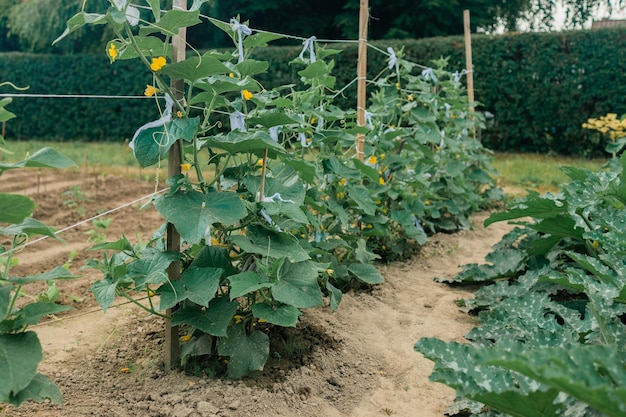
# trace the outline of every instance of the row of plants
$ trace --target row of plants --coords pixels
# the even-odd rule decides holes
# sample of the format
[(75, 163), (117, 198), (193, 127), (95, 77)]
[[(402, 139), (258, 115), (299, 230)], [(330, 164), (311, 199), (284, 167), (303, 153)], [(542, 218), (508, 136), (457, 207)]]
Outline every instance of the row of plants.
[[(624, 28), (551, 33), (512, 33), (496, 36), (472, 35), (475, 91), (483, 110), (495, 116), (488, 120), (489, 128), (482, 133), (483, 144), (494, 150), (521, 152), (549, 152), (590, 156), (601, 154), (605, 143), (601, 135), (581, 128), (581, 123), (591, 117), (597, 117), (611, 111), (621, 114), (626, 112), (625, 89), (620, 77), (624, 70)], [(36, 127), (19, 119), (7, 125), (8, 137), (20, 139), (90, 140), (119, 140), (130, 136), (134, 130), (134, 120), (146, 118), (152, 108), (143, 100), (121, 99), (96, 101), (84, 98), (29, 98), (16, 100), (14, 109), (21, 114), (33, 114), (40, 122)], [(141, 69), (124, 60), (111, 67), (102, 55), (55, 55), (0, 53), (0, 73), (12, 74), (13, 82), (32, 85), (31, 93), (48, 94), (69, 94), (130, 95), (150, 80)], [(442, 37), (416, 40), (373, 42), (373, 47), (384, 51), (388, 46), (398, 50), (404, 45), (407, 60), (428, 64), (434, 59), (449, 57), (451, 68), (465, 68), (463, 37)], [(257, 74), (257, 79), (269, 88), (300, 82), (297, 70), (285, 57), (298, 55), (301, 45), (263, 48), (253, 52), (254, 58), (271, 63), (267, 74)], [(337, 64), (334, 73), (339, 86), (348, 85), (354, 78), (354, 62), (359, 58), (355, 44), (341, 44), (342, 53), (334, 58)], [(388, 56), (375, 50), (368, 57), (369, 75), (376, 74), (387, 66)], [(335, 101), (339, 107), (348, 108), (354, 106), (354, 100), (340, 98)], [(357, 88), (353, 85), (346, 90), (348, 98), (354, 96)], [(606, 65), (606, 56), (613, 56), (614, 65)], [(64, 77), (58, 76), (60, 67)]]
[(626, 414), (626, 268), (624, 261), (626, 245), (626, 155), (620, 158), (611, 160), (605, 171), (593, 172), (573, 167), (562, 168), (572, 181), (563, 186), (561, 192), (542, 196), (533, 192), (513, 204), (507, 211), (493, 214), (485, 221), (485, 226), (500, 221), (512, 221), (517, 226), (495, 246), (483, 265), (468, 265), (452, 280), (441, 279), (456, 285), (480, 285), (474, 297), (458, 302), (464, 311), (478, 315), (481, 325), (465, 336), (470, 343), (445, 342), (434, 338), (422, 338), (414, 348), (436, 363), (431, 379), (456, 388), (458, 398), (453, 414), (477, 416), (622, 416)]
[[(50, 301), (48, 297), (36, 297), (26, 296), (26, 287), (35, 282), (47, 282), (53, 289), (55, 280), (75, 278), (67, 268), (60, 266), (44, 273), (23, 277), (11, 275), (11, 269), (18, 264), (18, 253), (31, 238), (38, 236), (59, 239), (52, 228), (31, 217), (35, 208), (35, 202), (24, 195), (0, 192), (0, 234), (3, 242), (0, 246), (0, 375), (0, 404), (5, 403), (17, 406), (28, 400), (42, 401), (48, 399), (56, 403), (62, 403), (62, 395), (54, 383), (36, 370), (43, 357), (42, 347), (36, 333), (28, 328), (38, 323), (44, 317), (64, 311), (70, 308)], [(9, 170), (31, 168), (67, 168), (75, 165), (72, 161), (50, 148), (43, 148), (19, 162), (0, 162), (0, 175)], [(0, 123), (10, 120), (16, 116), (5, 107), (11, 103), (11, 98), (5, 98), (0, 101)], [(11, 153), (6, 148), (4, 138), (0, 135), (0, 154)], [(6, 85), (15, 88), (12, 84), (4, 82), (0, 86)]]
[[(388, 69), (377, 78), (366, 126), (358, 126), (355, 112), (343, 110), (334, 103), (343, 92), (336, 87), (333, 56), (341, 52), (309, 44), (310, 51), (290, 61), (300, 77), (299, 83), (267, 88), (256, 77), (269, 71), (269, 62), (251, 58), (252, 52), (278, 37), (270, 33), (252, 33), (245, 22), (214, 23), (234, 40), (235, 50), (194, 53), (183, 61), (170, 63), (170, 41), (181, 28), (200, 24), (198, 2), (189, 10), (159, 11), (159, 2), (148, 0), (153, 20), (138, 20), (135, 7), (124, 0), (114, 1), (105, 13), (79, 13), (68, 22), (67, 34), (86, 24), (108, 24), (116, 35), (105, 48), (112, 65), (131, 59), (153, 77), (144, 94), (154, 98), (160, 115), (139, 128), (130, 142), (140, 166), (160, 165), (174, 145), (182, 151), (181, 173), (168, 178), (169, 191), (153, 200), (156, 208), (181, 235), (183, 244), (179, 250), (166, 250), (164, 225), (147, 245), (132, 244), (126, 237), (96, 245), (93, 249), (106, 251), (106, 257), (89, 262), (105, 276), (92, 286), (93, 295), (105, 311), (118, 295), (131, 299), (137, 294), (148, 294), (150, 313), (164, 316), (163, 312), (173, 308), (172, 325), (182, 325), (181, 360), (197, 358), (209, 359), (212, 375), (224, 369), (229, 378), (238, 378), (263, 368), (269, 356), (271, 328), (296, 326), (302, 309), (328, 305), (336, 310), (345, 290), (382, 283), (383, 279), (372, 263), (376, 258), (399, 259), (415, 251), (434, 230), (452, 231), (469, 225), (468, 215), (502, 197), (495, 188), (487, 152), (471, 134), (483, 121), (479, 114), (471, 113), (458, 75), (446, 71), (442, 60), (433, 68), (421, 68), (402, 59), (401, 50), (388, 64)], [(360, 134), (365, 136), (364, 156), (355, 153), (355, 138)], [(172, 282), (165, 271), (174, 267), (182, 277)], [(169, 81), (181, 79), (185, 84), (174, 92)], [(151, 300), (158, 294), (158, 305)]]

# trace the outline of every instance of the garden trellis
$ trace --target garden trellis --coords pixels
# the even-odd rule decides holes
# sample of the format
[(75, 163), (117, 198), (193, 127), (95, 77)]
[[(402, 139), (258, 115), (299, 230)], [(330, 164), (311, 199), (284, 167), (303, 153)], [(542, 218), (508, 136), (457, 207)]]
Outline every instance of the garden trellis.
[[(172, 323), (167, 332), (166, 362), (168, 369), (176, 360), (180, 324), (188, 339), (182, 357), (219, 352), (219, 357), (229, 357), (227, 374), (233, 379), (263, 368), (269, 348), (266, 326), (295, 327), (302, 309), (321, 306), (325, 295), (336, 310), (344, 291), (357, 286), (379, 284), (383, 279), (371, 262), (379, 256), (391, 261), (411, 254), (433, 232), (469, 226), (469, 214), (494, 198), (489, 162), (481, 146), (467, 136), (472, 125), (459, 79), (445, 70), (445, 61), (437, 61), (432, 69), (403, 60), (403, 50), (382, 52), (389, 57), (389, 67), (368, 83), (375, 87), (370, 106), (365, 109), (365, 63), (361, 60), (355, 80), (361, 87), (356, 111), (340, 109), (332, 101), (347, 87), (337, 90), (329, 56), (337, 52), (320, 45), (337, 41), (287, 36), (304, 41), (301, 55), (294, 60), (304, 85), (302, 89), (278, 88), (267, 91), (255, 81), (254, 75), (267, 70), (269, 64), (249, 58), (249, 50), (284, 35), (252, 29), (235, 19), (229, 23), (208, 19), (234, 39), (234, 53), (199, 52), (184, 60), (184, 35), (179, 30), (200, 20), (198, 9), (162, 11), (150, 7), (156, 21), (146, 26), (183, 45), (176, 46), (170, 62), (156, 51), (167, 51), (169, 47), (156, 37), (136, 38), (130, 27), (137, 24), (135, 7), (119, 1), (109, 12), (117, 37), (106, 45), (112, 63), (129, 51), (141, 56), (154, 77), (145, 94), (167, 102), (159, 118), (138, 128), (131, 142), (141, 167), (158, 165), (168, 152), (168, 191), (156, 197), (153, 203), (169, 224), (166, 252), (155, 246), (159, 238), (138, 249), (125, 238), (96, 248), (123, 252), (98, 263), (99, 270), (112, 272), (91, 287), (103, 310), (111, 307), (115, 293), (130, 297), (130, 292), (156, 292), (160, 297), (159, 308)], [(230, 125), (225, 129), (208, 120), (213, 113), (230, 115)], [(201, 165), (197, 157), (200, 151), (208, 153), (209, 162)], [(215, 165), (215, 175), (204, 178), (202, 170)], [(357, 42), (366, 50), (367, 40), (364, 33)], [(122, 277), (116, 272), (122, 264), (129, 275)], [(166, 269), (172, 273), (165, 279), (162, 272)], [(193, 178), (187, 174), (192, 167), (196, 173)], [(105, 14), (89, 19), (108, 19)]]

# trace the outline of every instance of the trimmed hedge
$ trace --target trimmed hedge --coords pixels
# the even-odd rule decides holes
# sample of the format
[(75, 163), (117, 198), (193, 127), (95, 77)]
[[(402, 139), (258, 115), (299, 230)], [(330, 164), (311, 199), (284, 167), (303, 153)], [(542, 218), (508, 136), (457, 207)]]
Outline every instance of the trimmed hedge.
[[(475, 97), (482, 104), (479, 108), (496, 115), (482, 135), (484, 144), (494, 150), (588, 155), (601, 153), (604, 143), (597, 133), (581, 129), (581, 124), (589, 118), (612, 112), (621, 114), (626, 112), (626, 29), (617, 28), (574, 32), (509, 34), (498, 36), (477, 35), (473, 37), (473, 50)], [(39, 99), (18, 97), (9, 107), (19, 117), (7, 123), (7, 137), (11, 139), (99, 140), (118, 140), (130, 137), (138, 126), (157, 117), (152, 100)], [(0, 79), (31, 87), (28, 93), (67, 94), (141, 95), (146, 84), (151, 82), (151, 75), (135, 61), (119, 61), (111, 65), (105, 55), (39, 55), (3, 52), (0, 56)], [(428, 65), (434, 58), (449, 57), (449, 70), (465, 69), (464, 46), (462, 36), (407, 41), (373, 42), (383, 50), (390, 46), (397, 50), (404, 46), (405, 55), (412, 61)], [(267, 87), (298, 82), (297, 67), (288, 62), (299, 54), (302, 46), (266, 47), (255, 51), (255, 58), (270, 61), (270, 71), (259, 80)], [(355, 79), (357, 57), (356, 44), (330, 46), (343, 51), (335, 57), (338, 88)], [(370, 79), (387, 65), (387, 56), (371, 49), (368, 54), (368, 72)], [(345, 107), (355, 107), (356, 89), (354, 85), (347, 89), (339, 104)], [(5, 87), (0, 93), (13, 92)]]

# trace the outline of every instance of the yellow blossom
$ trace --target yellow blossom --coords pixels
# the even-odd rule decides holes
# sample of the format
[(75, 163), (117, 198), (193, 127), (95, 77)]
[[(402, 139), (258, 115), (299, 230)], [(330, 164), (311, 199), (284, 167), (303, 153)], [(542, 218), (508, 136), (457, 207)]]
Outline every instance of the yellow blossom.
[(242, 321), (246, 318), (244, 316), (240, 315), (236, 315), (232, 318), (235, 320), (235, 323), (239, 323), (244, 322)]
[(309, 144), (313, 141), (312, 140), (311, 138), (306, 138), (306, 143)]
[(312, 125), (316, 123), (317, 121), (318, 120), (314, 117), (312, 117), (310, 121), (310, 125), (311, 123)]
[(144, 95), (148, 97), (152, 97), (153, 96), (160, 91), (159, 90), (159, 89), (151, 85), (146, 85), (146, 87), (144, 91)]
[(407, 98), (407, 99), (409, 102), (414, 100), (414, 98), (413, 94), (409, 94)]
[(256, 164), (260, 166), (263, 166), (264, 162), (263, 164), (263, 159), (258, 159), (260, 160), (257, 160)]
[(111, 62), (114, 62), (118, 56), (118, 49), (117, 51), (116, 46), (114, 43), (110, 43), (109, 47), (107, 51), (110, 58), (111, 58)]
[(426, 200), (425, 203), (425, 205), (431, 205), (432, 204), (430, 200)]
[(372, 155), (367, 160), (367, 162), (371, 165), (375, 165), (377, 162), (378, 161), (376, 156)]
[(376, 200), (376, 204), (380, 204), (383, 202), (380, 200)]
[(340, 191), (341, 192), (338, 192), (336, 196), (338, 200), (339, 199), (343, 199), (345, 197), (345, 193)]
[(383, 244), (381, 247), (382, 250), (386, 250), (387, 249), (386, 245)]
[(258, 321), (260, 323), (264, 323), (267, 321), (261, 318), (259, 318)]
[(192, 335), (185, 335), (180, 337), (180, 341), (184, 343), (188, 342), (192, 339)]
[(380, 159), (385, 159), (386, 154), (384, 153), (380, 155)]
[(176, 114), (178, 118), (182, 118), (183, 116), (183, 114), (179, 109)]
[(380, 177), (379, 180), (379, 184), (381, 185), (385, 185), (385, 181), (384, 178)]
[(242, 92), (243, 97), (245, 100), (249, 100), (253, 97), (253, 93), (246, 89)]
[(120, 373), (128, 373), (130, 372), (130, 368), (126, 367), (124, 367), (120, 369)]
[(398, 89), (399, 91), (400, 87), (400, 83), (396, 83), (395, 85), (396, 89)]
[(152, 71), (158, 71), (162, 69), (166, 64), (166, 59), (162, 56), (158, 56), (160, 57), (152, 58), (152, 59), (150, 67)]
[(234, 74), (231, 72), (230, 71), (229, 76), (230, 78), (234, 78)]
[(341, 178), (339, 181), (339, 185), (341, 186), (345, 186), (347, 182), (348, 181), (344, 178)]
[(191, 168), (191, 164), (189, 163), (184, 163), (180, 165), (182, 173), (184, 173), (188, 172)]
[(154, 297), (156, 294), (152, 289), (148, 288), (147, 293), (149, 297)]
[(599, 245), (599, 242), (595, 240), (592, 242), (592, 246), (594, 250), (598, 250), (597, 249)]

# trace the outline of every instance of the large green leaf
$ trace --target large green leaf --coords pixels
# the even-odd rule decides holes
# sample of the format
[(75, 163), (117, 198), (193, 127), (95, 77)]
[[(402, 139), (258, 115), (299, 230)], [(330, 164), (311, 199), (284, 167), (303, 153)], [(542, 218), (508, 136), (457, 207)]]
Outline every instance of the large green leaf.
[(0, 172), (11, 169), (22, 168), (55, 168), (62, 169), (77, 166), (74, 162), (57, 151), (48, 147), (43, 147), (32, 155), (19, 162), (14, 163), (0, 162)]
[(508, 345), (506, 349), (494, 350), (485, 350), (481, 352), (480, 357), (483, 362), (490, 365), (494, 365), (517, 372), (563, 392), (588, 404), (597, 410), (611, 417), (621, 417), (626, 415), (626, 365), (620, 357), (616, 348), (604, 345), (582, 345), (565, 348), (557, 347), (528, 350), (519, 345)]
[(189, 192), (180, 190), (173, 195), (160, 196), (155, 202), (156, 208), (166, 219), (174, 225), (184, 240), (191, 244), (198, 244), (204, 237), (208, 227), (213, 223), (220, 223), (231, 226), (247, 215), (247, 210), (237, 195), (230, 192), (213, 192), (206, 194), (198, 192)]
[(54, 314), (73, 309), (73, 307), (47, 302), (34, 302), (25, 306), (15, 314), (15, 320), (13, 326), (16, 331), (38, 323), (42, 317), (49, 315)]
[(180, 254), (172, 252), (163, 252), (154, 250), (145, 254), (139, 259), (129, 264), (127, 270), (127, 276), (134, 280), (136, 290), (142, 290), (145, 285), (158, 284), (162, 284), (168, 281), (168, 275), (167, 270), (171, 263), (180, 259)]
[(361, 210), (366, 214), (371, 216), (375, 215), (376, 209), (376, 205), (371, 196), (369, 189), (361, 185), (348, 185), (348, 193), (350, 197), (356, 202)]
[(202, 268), (190, 267), (183, 272), (181, 279), (187, 290), (187, 298), (194, 303), (207, 307), (209, 306), (209, 302), (214, 298), (220, 283), (220, 278), (224, 270), (217, 268)]
[(0, 223), (12, 223), (10, 224), (21, 223), (26, 218), (31, 215), (35, 207), (35, 203), (29, 198), (25, 196), (16, 194), (0, 193)]
[(147, 167), (156, 164), (167, 155), (171, 147), (176, 141), (177, 138), (168, 134), (166, 126), (159, 126), (141, 130), (138, 135), (134, 138), (133, 148), (134, 154), (141, 167)]
[(79, 277), (74, 275), (65, 267), (61, 266), (58, 266), (49, 271), (39, 274), (32, 275), (24, 277), (9, 277), (9, 281), (18, 284), (22, 285), (38, 281), (60, 280), (63, 279), (74, 279)]
[(384, 280), (378, 270), (373, 266), (369, 264), (357, 263), (353, 263), (348, 266), (348, 271), (354, 275), (357, 279), (365, 283), (370, 284), (379, 284), (385, 281)]
[(229, 276), (230, 288), (230, 299), (232, 300), (263, 288), (270, 288), (273, 284), (266, 275), (258, 272), (247, 271), (245, 272)]
[(61, 40), (71, 33), (75, 31), (88, 24), (92, 24), (94, 25), (107, 23), (106, 14), (102, 14), (79, 12), (67, 21), (67, 27), (61, 35), (52, 42), (52, 46)]
[(115, 301), (116, 291), (118, 283), (107, 278), (96, 282), (90, 287), (90, 291), (94, 294), (94, 297), (104, 312), (113, 305), (114, 299)]
[(31, 382), (36, 374), (37, 367), (43, 356), (41, 345), (36, 333), (29, 331), (29, 332), (10, 334), (0, 334), (0, 376), (0, 403), (6, 403), (10, 401), (10, 397), (17, 394), (28, 386)]
[(272, 294), (276, 300), (288, 305), (298, 308), (306, 308), (317, 307), (323, 305), (323, 299), (318, 280), (319, 268), (312, 262), (308, 261), (293, 263), (287, 261), (283, 263), (278, 275), (278, 282), (271, 288)]
[(247, 335), (245, 327), (241, 324), (237, 324), (229, 327), (227, 337), (220, 339), (218, 343), (218, 353), (222, 356), (229, 356), (228, 371), (228, 377), (231, 379), (238, 379), (253, 371), (262, 371), (266, 362), (269, 357), (269, 338), (265, 333), (258, 331), (254, 331)]
[(46, 400), (48, 400), (53, 403), (59, 404), (63, 404), (63, 397), (57, 386), (48, 378), (41, 374), (36, 374), (30, 382), (28, 386), (10, 397), (9, 403), (16, 407), (18, 407), (26, 401), (33, 401), (41, 403)]
[(11, 294), (14, 287), (10, 284), (6, 284), (2, 283), (0, 286), (0, 323), (8, 316), (9, 312), (9, 307), (11, 299)]
[(175, 311), (172, 317), (172, 325), (187, 324), (214, 336), (223, 337), (227, 336), (226, 330), (230, 321), (237, 311), (238, 305), (236, 302), (231, 302), (222, 297), (214, 299), (210, 302), (208, 308), (204, 308), (193, 306), (184, 307)]
[(263, 303), (255, 303), (251, 308), (253, 315), (257, 318), (262, 319), (272, 324), (285, 327), (294, 327), (297, 325), (298, 319), (301, 313), (299, 309), (293, 306), (289, 305), (270, 306), (270, 305)]
[(310, 259), (309, 253), (302, 248), (298, 242), (292, 235), (282, 232), (273, 231), (259, 226), (250, 226), (246, 236), (239, 235), (235, 236), (231, 236), (232, 243), (238, 246), (244, 251), (270, 257), (277, 258), (287, 257), (293, 263)]
[(290, 117), (286, 114), (281, 112), (268, 112), (257, 116), (249, 118), (248, 120), (251, 125), (259, 124), (266, 128), (277, 126), (281, 126), (295, 124), (300, 124), (301, 122)]
[(252, 153), (260, 157), (262, 157), (266, 148), (268, 151), (268, 157), (274, 159), (280, 154), (286, 153), (283, 147), (272, 139), (268, 133), (259, 131), (252, 134), (245, 132), (234, 131), (224, 136), (214, 136), (207, 138), (205, 145), (211, 148), (221, 149), (231, 154), (244, 153)]
[(238, 71), (242, 78), (247, 76), (251, 76), (262, 73), (266, 73), (269, 67), (269, 63), (266, 61), (260, 61), (252, 59), (245, 59), (245, 60), (237, 64), (236, 65)]
[(512, 208), (504, 212), (494, 213), (483, 222), (485, 227), (493, 223), (501, 221), (517, 219), (527, 217), (548, 218), (557, 216), (567, 212), (567, 206), (564, 202), (553, 199), (543, 198), (537, 193), (530, 190), (528, 196), (522, 201), (513, 206)]
[(0, 229), (0, 235), (4, 235), (15, 236), (21, 234), (25, 234), (29, 236), (38, 235), (42, 235), (50, 237), (61, 240), (56, 234), (55, 229), (45, 225), (37, 220), (28, 217), (19, 224), (14, 224)]
[(165, 35), (174, 36), (178, 36), (178, 30), (181, 28), (193, 26), (201, 22), (199, 18), (199, 10), (192, 10), (188, 11), (173, 9), (164, 13), (156, 23), (149, 26), (145, 26), (141, 28), (141, 34), (149, 34), (157, 31)]
[(529, 227), (540, 232), (564, 238), (566, 237), (570, 237), (582, 240), (584, 231), (582, 228), (576, 226), (576, 222), (568, 215), (556, 215), (549, 218), (544, 219), (534, 224), (528, 224)]
[(206, 54), (200, 57), (196, 56), (191, 57), (179, 62), (167, 65), (162, 68), (161, 72), (169, 76), (173, 79), (181, 79), (192, 82), (218, 74), (227, 74), (232, 71), (220, 61), (214, 57), (213, 57)]

